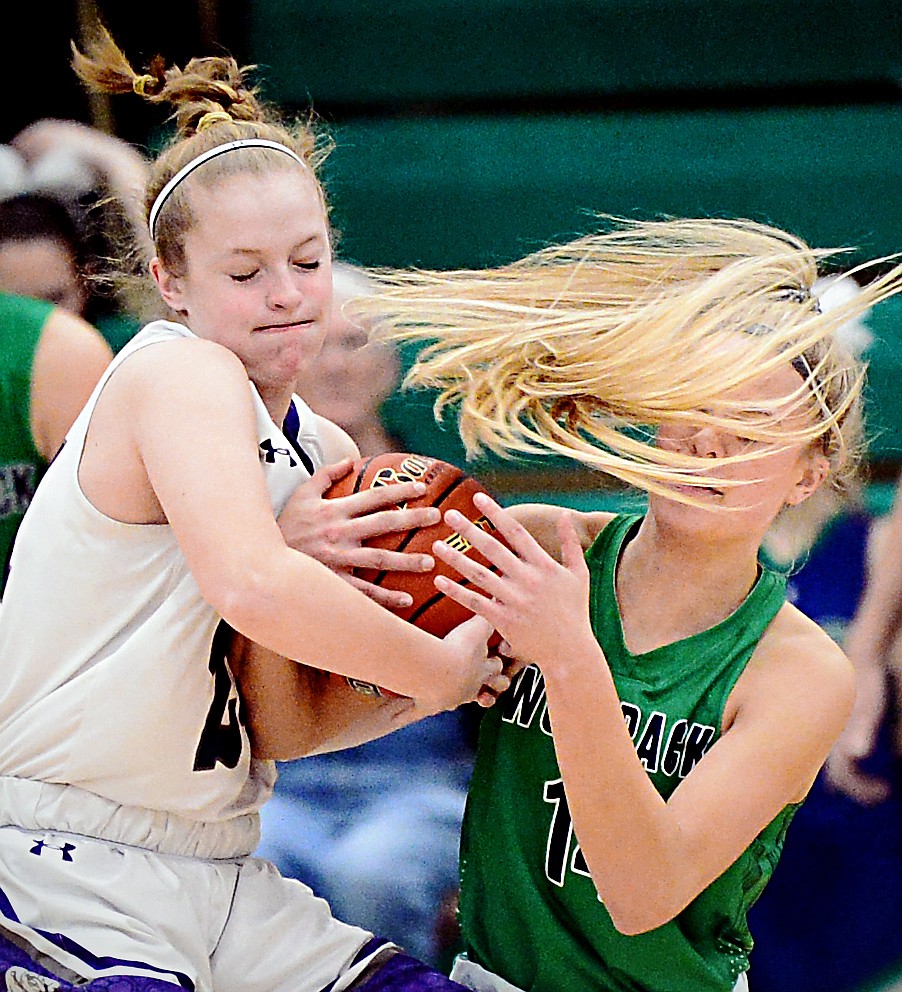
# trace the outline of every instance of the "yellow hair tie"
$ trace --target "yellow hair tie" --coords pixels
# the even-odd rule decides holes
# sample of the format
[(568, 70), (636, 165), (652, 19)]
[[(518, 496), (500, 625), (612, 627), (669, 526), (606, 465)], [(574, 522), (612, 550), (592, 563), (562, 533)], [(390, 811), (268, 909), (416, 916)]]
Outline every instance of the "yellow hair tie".
[(155, 83), (157, 78), (149, 74), (145, 74), (134, 77), (132, 85), (134, 93), (142, 97), (146, 97), (146, 86), (150, 83)]
[(196, 132), (200, 132), (205, 129), (219, 122), (232, 122), (233, 118), (227, 112), (220, 110), (208, 112), (202, 115), (199, 119), (196, 126)]

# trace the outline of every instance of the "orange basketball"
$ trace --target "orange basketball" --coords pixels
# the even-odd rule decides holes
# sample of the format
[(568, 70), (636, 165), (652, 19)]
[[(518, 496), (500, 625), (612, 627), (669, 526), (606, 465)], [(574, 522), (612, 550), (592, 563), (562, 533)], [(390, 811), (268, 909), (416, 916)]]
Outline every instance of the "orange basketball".
[[(328, 498), (350, 495), (367, 489), (403, 482), (420, 481), (428, 487), (423, 495), (403, 505), (410, 507), (435, 506), (443, 513), (454, 508), (482, 528), (500, 538), (492, 524), (477, 510), (472, 501), (474, 494), (487, 491), (479, 482), (454, 465), (428, 456), (406, 453), (387, 453), (358, 460), (349, 473), (330, 487), (324, 495)], [(400, 617), (441, 638), (459, 624), (472, 616), (471, 612), (437, 590), (433, 581), (436, 575), (446, 575), (458, 581), (466, 582), (454, 570), (436, 558), (434, 569), (428, 573), (411, 573), (358, 569), (357, 574), (368, 581), (386, 588), (409, 593), (413, 600), (411, 606), (394, 610)], [(367, 542), (368, 546), (393, 550), (432, 554), (432, 544), (438, 540), (450, 543), (483, 565), (489, 565), (486, 559), (442, 519), (434, 525), (380, 536)], [(348, 679), (357, 690), (377, 695), (386, 692), (374, 686)]]

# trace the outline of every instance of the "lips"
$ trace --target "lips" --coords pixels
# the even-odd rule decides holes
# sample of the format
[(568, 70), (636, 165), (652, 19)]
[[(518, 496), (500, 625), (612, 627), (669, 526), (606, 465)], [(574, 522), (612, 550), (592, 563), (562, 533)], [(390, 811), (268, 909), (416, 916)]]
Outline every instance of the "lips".
[(724, 492), (716, 488), (708, 486), (682, 485), (675, 485), (676, 489), (688, 495), (697, 497), (706, 494), (718, 498), (724, 498)]
[(262, 324), (258, 327), (253, 328), (256, 331), (273, 331), (277, 333), (281, 331), (289, 331), (304, 327), (308, 327), (314, 322), (311, 320), (293, 320), (282, 324)]

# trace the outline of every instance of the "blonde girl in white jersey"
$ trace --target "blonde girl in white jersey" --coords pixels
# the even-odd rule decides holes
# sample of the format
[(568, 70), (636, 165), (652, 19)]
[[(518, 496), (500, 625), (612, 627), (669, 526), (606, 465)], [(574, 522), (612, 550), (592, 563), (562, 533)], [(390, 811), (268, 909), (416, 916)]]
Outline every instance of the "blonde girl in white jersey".
[[(177, 107), (178, 135), (152, 171), (145, 205), (156, 252), (149, 269), (174, 320), (149, 323), (112, 365), (67, 438), (16, 544), (0, 621), (0, 753), (0, 928), (11, 943), (6, 982), (104, 983), (124, 975), (139, 986), (174, 985), (203, 992), (346, 989), (361, 982), (397, 948), (333, 918), (325, 902), (250, 855), (259, 839), (257, 810), (272, 790), (273, 765), (253, 759), (229, 664), (229, 628), (298, 661), (387, 686), (416, 700), (416, 712), (440, 711), (507, 684), (499, 660), (486, 658), (487, 625), (475, 619), (441, 641), (395, 617), (328, 567), (288, 545), (275, 519), (280, 513), (291, 542), (346, 570), (377, 553), (359, 546), (366, 533), (422, 524), (436, 514), (387, 509), (419, 488), (400, 486), (389, 500), (363, 496), (330, 508), (318, 497), (358, 452), (348, 437), (293, 396), (294, 382), (321, 347), (332, 287), (330, 234), (312, 132), (272, 125), (230, 59), (195, 60), (185, 69), (137, 75), (108, 37), (75, 62), (81, 77), (105, 89), (126, 89)], [(413, 703), (400, 701), (369, 712), (384, 733)], [(389, 556), (382, 565), (424, 568), (431, 560)]]

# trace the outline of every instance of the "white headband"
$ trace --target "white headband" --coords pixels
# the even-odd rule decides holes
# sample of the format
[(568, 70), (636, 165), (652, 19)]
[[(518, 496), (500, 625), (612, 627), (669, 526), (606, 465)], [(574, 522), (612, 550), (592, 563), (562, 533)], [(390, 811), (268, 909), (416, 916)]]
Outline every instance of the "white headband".
[(166, 201), (180, 183), (194, 170), (211, 159), (236, 149), (257, 147), (277, 150), (289, 156), (306, 168), (306, 164), (301, 157), (285, 145), (267, 139), (255, 138), (245, 138), (223, 143), (205, 152), (191, 160), (176, 173), (164, 186), (156, 198), (149, 212), (148, 225), (151, 239), (155, 239), (155, 229), (158, 216)]

